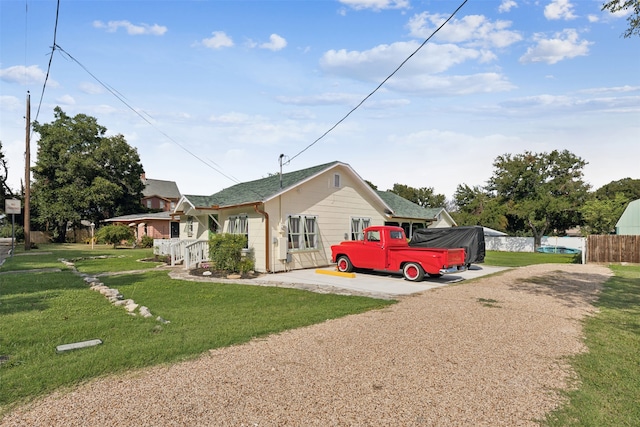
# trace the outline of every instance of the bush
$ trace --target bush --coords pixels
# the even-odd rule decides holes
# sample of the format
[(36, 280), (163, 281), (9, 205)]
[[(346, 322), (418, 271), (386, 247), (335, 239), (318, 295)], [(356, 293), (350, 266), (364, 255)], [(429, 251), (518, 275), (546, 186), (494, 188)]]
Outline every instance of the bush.
[(129, 227), (122, 225), (110, 225), (102, 227), (98, 230), (95, 236), (98, 241), (105, 243), (113, 244), (115, 249), (118, 244), (124, 241), (131, 241), (135, 238), (133, 231)]
[[(0, 237), (5, 238), (12, 238), (12, 223), (1, 225), (0, 230)], [(16, 241), (24, 241), (24, 230), (22, 226), (16, 224), (14, 229), (15, 237)]]
[(209, 239), (210, 257), (213, 266), (217, 269), (235, 273), (245, 273), (253, 269), (254, 263), (251, 255), (249, 254), (243, 258), (242, 253), (247, 243), (246, 236), (242, 235), (232, 234), (224, 233), (226, 234), (211, 234)]
[(142, 238), (139, 246), (142, 248), (151, 248), (153, 247), (154, 239), (150, 236), (146, 235), (142, 237)]

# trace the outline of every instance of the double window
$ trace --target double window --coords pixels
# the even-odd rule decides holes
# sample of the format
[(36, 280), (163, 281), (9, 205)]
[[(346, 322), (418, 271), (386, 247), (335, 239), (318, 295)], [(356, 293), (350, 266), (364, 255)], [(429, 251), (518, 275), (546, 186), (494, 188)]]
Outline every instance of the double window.
[(248, 247), (248, 216), (245, 214), (240, 214), (242, 215), (230, 216), (228, 220), (227, 232), (233, 234), (240, 234), (246, 237), (246, 243), (245, 247)]
[(363, 230), (371, 225), (371, 218), (359, 218), (355, 217), (351, 219), (351, 240), (363, 240), (364, 238), (363, 234)]
[(288, 217), (288, 248), (294, 250), (317, 249), (318, 245), (317, 216), (292, 215)]

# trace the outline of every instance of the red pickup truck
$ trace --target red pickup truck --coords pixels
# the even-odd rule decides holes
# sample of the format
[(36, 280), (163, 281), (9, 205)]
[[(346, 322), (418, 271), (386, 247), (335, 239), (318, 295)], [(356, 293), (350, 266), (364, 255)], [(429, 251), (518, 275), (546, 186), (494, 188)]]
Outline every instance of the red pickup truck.
[(339, 272), (350, 272), (355, 268), (398, 272), (402, 271), (405, 279), (411, 281), (419, 281), (423, 279), (426, 273), (431, 277), (439, 277), (445, 274), (465, 271), (465, 252), (462, 248), (454, 249), (409, 247), (406, 237), (402, 228), (393, 226), (373, 226), (365, 229), (363, 233), (364, 240), (350, 241), (344, 241), (337, 245), (331, 245), (332, 261), (336, 263)]

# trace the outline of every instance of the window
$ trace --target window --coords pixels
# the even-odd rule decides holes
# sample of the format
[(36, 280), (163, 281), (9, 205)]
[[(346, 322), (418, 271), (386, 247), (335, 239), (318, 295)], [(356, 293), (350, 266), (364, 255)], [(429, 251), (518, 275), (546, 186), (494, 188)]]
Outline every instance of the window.
[(170, 204), (170, 208), (172, 211), (175, 210), (176, 204), (176, 202), (172, 201)]
[(160, 200), (160, 209), (164, 210), (165, 206), (165, 202), (164, 200)]
[(364, 240), (363, 231), (364, 229), (370, 226), (370, 222), (371, 222), (370, 218), (351, 218), (351, 240)]
[(152, 201), (151, 199), (147, 199), (146, 202), (146, 207), (149, 209), (153, 208), (152, 207)]
[(193, 218), (192, 216), (188, 216), (187, 219), (185, 230), (187, 234), (187, 237), (192, 237), (193, 235)]
[(367, 234), (367, 240), (370, 242), (380, 242), (380, 234), (379, 230), (375, 230), (371, 231), (368, 231)]
[(317, 216), (301, 216), (297, 215), (288, 217), (288, 245), (289, 249), (318, 249)]
[(333, 177), (333, 186), (336, 188), (340, 188), (341, 181), (341, 177), (340, 174), (335, 173)]
[(228, 222), (227, 232), (233, 234), (243, 234), (246, 238), (245, 248), (248, 248), (248, 216), (245, 214), (234, 216), (230, 216)]

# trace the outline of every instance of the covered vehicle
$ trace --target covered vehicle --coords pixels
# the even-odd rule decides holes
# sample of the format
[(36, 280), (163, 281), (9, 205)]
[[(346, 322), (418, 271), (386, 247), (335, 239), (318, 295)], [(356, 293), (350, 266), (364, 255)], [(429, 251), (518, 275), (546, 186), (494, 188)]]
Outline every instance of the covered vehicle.
[(409, 243), (410, 247), (447, 248), (464, 248), (466, 256), (465, 263), (467, 267), (471, 264), (484, 262), (485, 254), (485, 245), (484, 230), (482, 226), (461, 226), (457, 227), (437, 228), (429, 228), (419, 229), (415, 231)]

